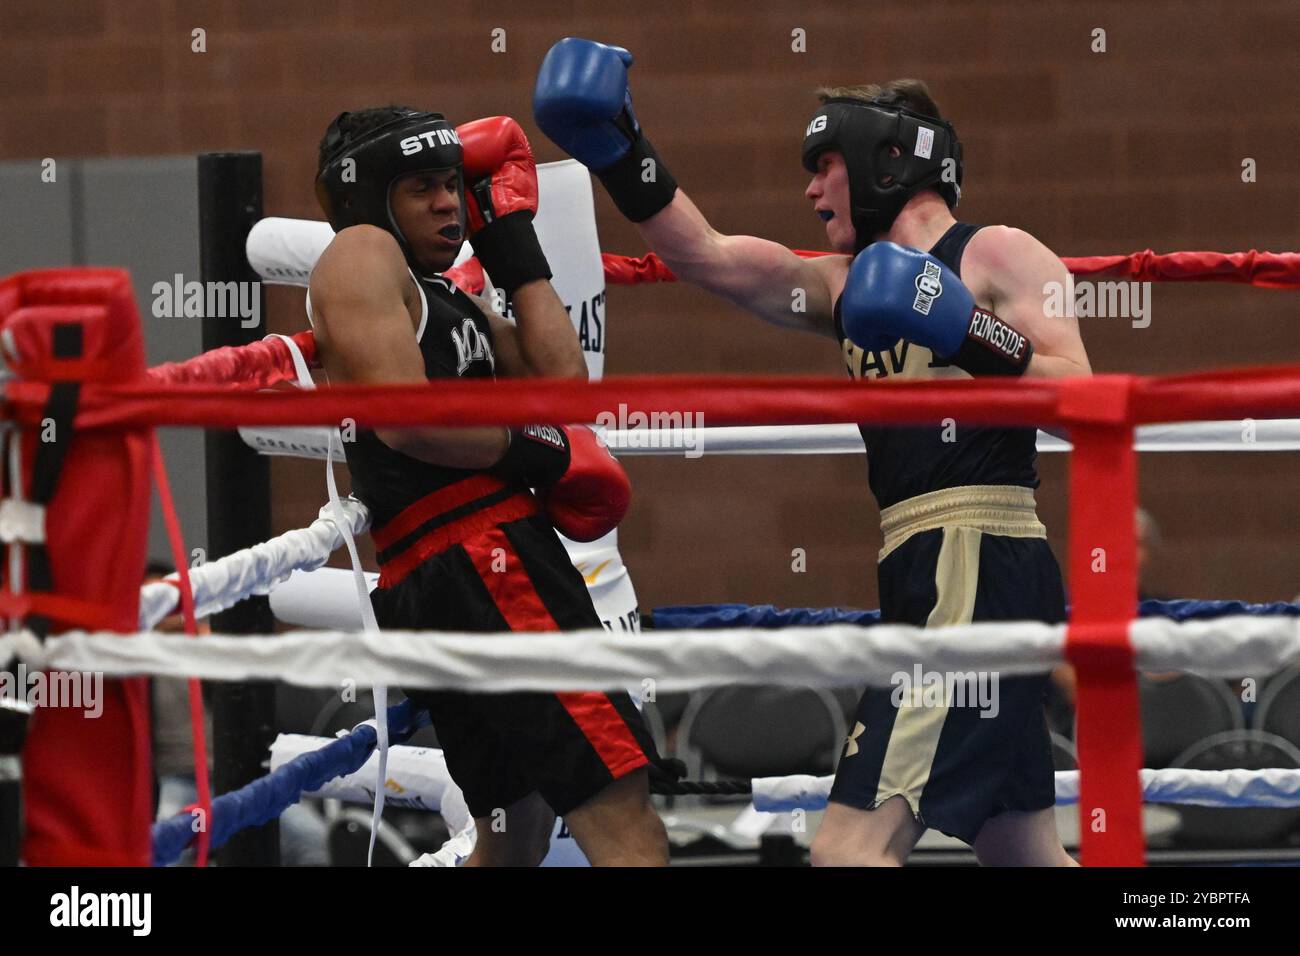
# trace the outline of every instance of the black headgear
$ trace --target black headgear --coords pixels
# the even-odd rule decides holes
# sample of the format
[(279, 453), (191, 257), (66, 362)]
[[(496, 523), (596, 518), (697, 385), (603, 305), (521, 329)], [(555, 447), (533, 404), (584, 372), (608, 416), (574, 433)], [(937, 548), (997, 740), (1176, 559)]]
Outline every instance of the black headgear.
[[(829, 99), (808, 124), (802, 150), (802, 163), (809, 172), (816, 172), (819, 153), (832, 148), (842, 152), (847, 168), (852, 220), (857, 235), (855, 253), (871, 243), (875, 235), (888, 230), (906, 202), (922, 188), (937, 188), (951, 209), (958, 203), (963, 172), (962, 148), (951, 123), (894, 105), (845, 97)], [(890, 147), (898, 147), (900, 156), (890, 157)], [(946, 160), (952, 160), (951, 173), (945, 174)]]
[[(342, 113), (332, 122), (326, 134), (325, 159), (316, 179), (316, 195), (330, 223), (336, 231), (349, 226), (365, 223), (385, 229), (397, 239), (410, 266), (417, 274), (428, 269), (418, 263), (392, 215), (389, 195), (392, 184), (399, 178), (413, 172), (429, 170), (461, 169), (463, 160), (462, 146), (455, 129), (441, 114), (403, 110), (396, 117), (351, 141), (346, 140), (343, 124), (349, 113)], [(465, 231), (465, 202), (462, 176), (460, 210), (462, 237)]]

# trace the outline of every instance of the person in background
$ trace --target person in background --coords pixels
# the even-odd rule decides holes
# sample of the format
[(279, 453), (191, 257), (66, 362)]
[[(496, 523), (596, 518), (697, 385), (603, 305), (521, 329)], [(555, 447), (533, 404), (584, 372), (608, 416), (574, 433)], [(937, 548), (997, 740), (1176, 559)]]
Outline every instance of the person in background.
[[(1076, 675), (1072, 665), (1063, 664), (1052, 672), (1047, 698), (1048, 721), (1053, 731), (1071, 739), (1075, 737)], [(1161, 546), (1161, 535), (1155, 520), (1147, 509), (1138, 506), (1135, 514), (1136, 534), (1136, 559), (1139, 601), (1167, 599), (1164, 595), (1155, 593), (1151, 590), (1148, 573), (1153, 553), (1158, 553)], [(1229, 686), (1239, 693), (1241, 687), (1230, 680)], [(1179, 675), (1148, 675), (1148, 677), (1175, 676)]]
[[(151, 699), (154, 771), (157, 796), (155, 819), (161, 821), (177, 814), (198, 802), (189, 701), (188, 680), (179, 678), (154, 677), (151, 682)], [(281, 863), (290, 866), (328, 866), (325, 822), (319, 813), (306, 804), (296, 804), (280, 817)], [(204, 707), (204, 728), (209, 777), (212, 773), (213, 741), (211, 711), (205, 698)], [(183, 617), (179, 612), (164, 619), (155, 628), (159, 632), (184, 633)], [(146, 583), (163, 579), (172, 569), (151, 562), (147, 569)], [(190, 847), (173, 866), (193, 866), (195, 858), (194, 849)], [(198, 619), (197, 624), (200, 635), (211, 632), (207, 619)]]

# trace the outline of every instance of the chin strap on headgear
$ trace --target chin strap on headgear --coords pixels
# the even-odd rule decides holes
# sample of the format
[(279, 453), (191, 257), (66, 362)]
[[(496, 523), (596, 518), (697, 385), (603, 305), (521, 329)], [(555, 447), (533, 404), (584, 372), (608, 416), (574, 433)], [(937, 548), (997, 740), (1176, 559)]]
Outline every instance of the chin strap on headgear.
[[(393, 217), (389, 191), (396, 180), (411, 173), (422, 171), (461, 170), (463, 162), (462, 146), (456, 130), (441, 114), (405, 110), (393, 119), (353, 140), (346, 139), (343, 125), (349, 113), (341, 113), (331, 124), (326, 135), (326, 158), (316, 179), (316, 196), (335, 232), (352, 225), (370, 224), (390, 232), (397, 240), (412, 270), (419, 274), (429, 271), (419, 263)], [(463, 175), (460, 180), (461, 236), (466, 234)]]
[[(870, 244), (878, 235), (887, 231), (907, 201), (922, 189), (935, 188), (952, 209), (959, 200), (963, 171), (962, 148), (951, 123), (894, 105), (847, 97), (829, 99), (817, 112), (807, 127), (802, 149), (802, 163), (809, 172), (816, 173), (819, 154), (828, 149), (838, 150), (844, 157), (848, 175), (852, 222), (856, 231), (855, 253)], [(891, 146), (900, 150), (898, 156), (891, 156)]]

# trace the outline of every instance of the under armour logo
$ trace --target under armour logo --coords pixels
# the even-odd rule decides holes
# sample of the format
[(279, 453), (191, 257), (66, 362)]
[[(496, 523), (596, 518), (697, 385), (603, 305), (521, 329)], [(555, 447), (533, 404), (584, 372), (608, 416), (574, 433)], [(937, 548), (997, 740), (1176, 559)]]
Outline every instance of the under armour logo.
[(847, 738), (843, 756), (845, 758), (851, 757), (859, 752), (859, 748), (857, 740), (865, 730), (865, 726), (860, 722), (855, 722), (854, 728), (850, 733)]

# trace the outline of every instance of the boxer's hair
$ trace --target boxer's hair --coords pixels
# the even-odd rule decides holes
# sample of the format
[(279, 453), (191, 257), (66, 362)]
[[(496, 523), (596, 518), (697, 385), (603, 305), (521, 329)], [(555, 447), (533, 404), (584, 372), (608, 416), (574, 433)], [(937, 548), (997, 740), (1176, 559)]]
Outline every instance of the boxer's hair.
[(903, 107), (914, 112), (940, 119), (944, 118), (924, 81), (904, 78), (893, 80), (883, 84), (866, 84), (836, 87), (822, 87), (814, 91), (822, 104), (833, 98), (848, 98), (877, 101), (886, 105)]
[[(361, 138), (370, 131), (386, 124), (406, 112), (411, 112), (411, 108), (393, 105), (384, 107), (372, 107), (345, 113), (339, 117), (337, 124), (344, 137), (344, 143), (350, 143)], [(328, 131), (319, 144), (318, 157), (318, 173), (324, 168), (328, 159), (327, 144), (329, 138)]]

